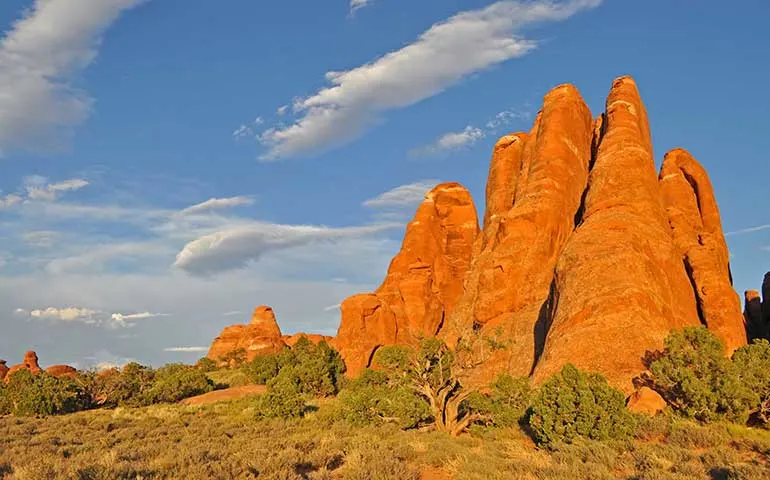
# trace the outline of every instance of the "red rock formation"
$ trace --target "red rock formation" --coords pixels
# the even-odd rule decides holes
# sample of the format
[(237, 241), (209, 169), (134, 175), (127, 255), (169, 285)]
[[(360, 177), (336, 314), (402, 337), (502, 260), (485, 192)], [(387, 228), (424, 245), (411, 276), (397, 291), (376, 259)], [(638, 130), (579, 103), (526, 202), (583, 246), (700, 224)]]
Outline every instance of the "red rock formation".
[(247, 362), (258, 356), (276, 353), (287, 347), (284, 342), (272, 308), (265, 306), (256, 307), (249, 325), (235, 325), (226, 327), (218, 337), (213, 342), (207, 355), (207, 358), (223, 363), (221, 359), (229, 354), (241, 350), (245, 352)]
[[(465, 293), (449, 322), (448, 341), (452, 342), (455, 337), (470, 337), (480, 330), (482, 336), (501, 338), (508, 346), (494, 354), (479, 374), (480, 381), (491, 380), (499, 371), (507, 371), (515, 375), (528, 375), (533, 367), (536, 353), (536, 330), (550, 295), (554, 268), (561, 250), (574, 228), (575, 217), (579, 210), (588, 175), (593, 127), (592, 115), (576, 88), (570, 85), (562, 85), (551, 90), (545, 97), (543, 107), (529, 136), (518, 133), (510, 138), (526, 139), (523, 149), (518, 141), (500, 153), (496, 150), (490, 174), (490, 183), (508, 191), (504, 195), (488, 190), (488, 202), (492, 208), (502, 208), (497, 198), (514, 199), (512, 206), (504, 213), (494, 213), (486, 228), (465, 285)], [(504, 182), (495, 179), (500, 171), (513, 172), (513, 177)], [(499, 162), (509, 162), (508, 167), (494, 166)]]
[(314, 344), (319, 344), (322, 340), (328, 343), (332, 342), (334, 337), (317, 334), (296, 333), (292, 335), (285, 335), (281, 338), (288, 347), (293, 348), (296, 343), (301, 339), (299, 338), (305, 338)]
[(77, 375), (77, 369), (67, 365), (55, 365), (49, 367), (45, 369), (45, 373), (57, 377), (64, 377), (75, 378)]
[(515, 134), (503, 136), (495, 145), (490, 165), (486, 190), (486, 207), (483, 225), (484, 230), (488, 228), (492, 219), (501, 215), (505, 215), (508, 211), (513, 206), (518, 178), (522, 167), (522, 158), (523, 150), (527, 137), (526, 133), (520, 132)]
[(411, 344), (423, 337), (436, 335), (463, 291), (463, 280), (470, 264), (474, 240), (479, 230), (477, 214), (471, 196), (465, 188), (455, 183), (446, 183), (437, 186), (428, 193), (408, 226), (400, 252), (393, 258), (384, 282), (373, 294), (357, 295), (346, 299), (341, 305), (342, 319), (335, 342), (346, 363), (349, 375), (356, 375), (369, 364), (372, 355), (378, 346), (398, 343)]
[(5, 380), (7, 373), (8, 373), (9, 369), (5, 360), (0, 360), (0, 381), (1, 381)]
[(24, 358), (23, 363), (12, 366), (7, 373), (6, 377), (6, 381), (9, 380), (11, 375), (17, 371), (22, 370), (29, 370), (31, 373), (36, 374), (43, 372), (38, 363), (38, 359), (37, 354), (33, 351), (26, 351)]
[(666, 401), (656, 392), (648, 387), (642, 387), (633, 393), (629, 398), (626, 405), (629, 411), (644, 414), (651, 417), (663, 411), (667, 405)]
[(744, 317), (748, 334), (751, 339), (768, 338), (768, 324), (763, 317), (763, 306), (759, 292), (754, 290), (745, 291), (744, 305), (745, 303), (744, 313)]
[(679, 253), (674, 244), (655, 171), (647, 116), (634, 81), (627, 76), (615, 80), (608, 98), (597, 152), (591, 172), (581, 220), (564, 247), (556, 267), (553, 310), (543, 352), (534, 371), (535, 381), (543, 381), (569, 362), (582, 369), (604, 374), (611, 383), (630, 393), (633, 389), (631, 379), (643, 370), (642, 359), (646, 351), (662, 348), (664, 339), (672, 329), (700, 324), (694, 293)]
[(741, 310), (740, 298), (733, 288), (729, 262), (729, 254), (722, 228), (719, 211), (708, 175), (701, 165), (684, 149), (676, 149), (666, 154), (659, 177), (663, 199), (674, 238), (674, 242), (684, 261), (687, 273), (694, 288), (701, 322), (717, 335), (725, 345), (728, 355), (747, 343), (746, 330)]

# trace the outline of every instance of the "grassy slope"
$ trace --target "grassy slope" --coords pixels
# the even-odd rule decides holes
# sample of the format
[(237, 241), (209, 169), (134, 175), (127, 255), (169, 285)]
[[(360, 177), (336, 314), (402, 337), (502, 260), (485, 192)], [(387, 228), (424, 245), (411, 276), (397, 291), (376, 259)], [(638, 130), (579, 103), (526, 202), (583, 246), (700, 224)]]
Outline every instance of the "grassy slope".
[(432, 432), (402, 432), (390, 427), (353, 428), (327, 421), (329, 412), (334, 408), (335, 400), (323, 403), (305, 419), (293, 422), (254, 422), (250, 399), (199, 407), (168, 406), (88, 412), (44, 419), (0, 418), (0, 478), (30, 479), (63, 478), (90, 479), (184, 478), (189, 480), (215, 478), (304, 479), (420, 479), (420, 472), (445, 474), (444, 478), (471, 479), (699, 479), (770, 479), (770, 432), (725, 425), (701, 427), (685, 422), (659, 419), (644, 427), (634, 442), (620, 443), (585, 442), (565, 447), (551, 453), (538, 450), (520, 430), (480, 431), (454, 439)]

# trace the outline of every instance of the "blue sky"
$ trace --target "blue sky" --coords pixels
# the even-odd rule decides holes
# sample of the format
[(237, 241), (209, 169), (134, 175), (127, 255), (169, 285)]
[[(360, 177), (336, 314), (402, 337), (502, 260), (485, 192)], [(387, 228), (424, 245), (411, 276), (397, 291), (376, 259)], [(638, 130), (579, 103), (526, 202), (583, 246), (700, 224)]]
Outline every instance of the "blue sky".
[(0, 169), (0, 356), (15, 364), (27, 348), (37, 349), (44, 364), (65, 362), (83, 366), (139, 360), (148, 363), (195, 360), (224, 325), (246, 321), (254, 305), (272, 304), (284, 332), (310, 331), (334, 334), (340, 318), (336, 305), (348, 295), (376, 288), (399, 245), (404, 227), (426, 189), (439, 181), (459, 181), (470, 189), (481, 211), (491, 146), (499, 135), (529, 128), (546, 91), (561, 83), (575, 83), (595, 114), (600, 112), (613, 78), (627, 73), (636, 77), (648, 110), (658, 165), (667, 149), (685, 147), (708, 169), (716, 191), (731, 251), (736, 290), (757, 288), (770, 265), (770, 160), (765, 140), (770, 108), (769, 5), (765, 0), (745, 0), (726, 8), (724, 2), (590, 0), (528, 1), (287, 0), (282, 2), (163, 0), (4, 0), (0, 6)]

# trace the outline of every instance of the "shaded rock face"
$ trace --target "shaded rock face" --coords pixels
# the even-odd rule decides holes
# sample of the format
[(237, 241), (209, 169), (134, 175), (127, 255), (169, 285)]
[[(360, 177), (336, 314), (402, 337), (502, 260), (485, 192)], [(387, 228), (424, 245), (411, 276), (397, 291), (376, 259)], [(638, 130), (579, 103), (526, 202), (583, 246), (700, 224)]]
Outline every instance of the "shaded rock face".
[(655, 391), (648, 387), (642, 387), (633, 393), (629, 398), (626, 407), (632, 412), (644, 414), (651, 417), (663, 411), (667, 405), (666, 401)]
[(675, 245), (684, 260), (685, 267), (695, 292), (700, 320), (724, 342), (728, 355), (747, 342), (746, 330), (741, 319), (742, 315), (739, 295), (733, 288), (729, 264), (729, 254), (722, 228), (720, 216), (710, 180), (702, 166), (684, 149), (676, 149), (666, 154), (660, 174), (660, 182), (663, 199), (673, 233)]
[(0, 360), (0, 381), (4, 380), (9, 370), (9, 369), (5, 360)]
[(272, 308), (265, 306), (255, 308), (249, 325), (235, 325), (226, 327), (219, 336), (215, 339), (210, 348), (207, 357), (222, 364), (226, 363), (221, 358), (240, 350), (245, 352), (246, 361), (250, 361), (256, 357), (280, 352), (286, 346)]
[(427, 193), (414, 218), (407, 226), (402, 248), (392, 260), (383, 284), (373, 293), (352, 296), (341, 304), (342, 320), (334, 343), (345, 360), (349, 375), (355, 376), (370, 363), (372, 355), (379, 346), (397, 344), (413, 344), (422, 338), (437, 335), (463, 292), (463, 280), (470, 265), (474, 241), (479, 231), (477, 213), (469, 192), (458, 183), (444, 183), (437, 186)]
[[(479, 374), (478, 380), (484, 382), (491, 380), (502, 370), (518, 375), (529, 375), (535, 362), (537, 330), (550, 296), (554, 270), (559, 254), (572, 231), (587, 181), (591, 154), (593, 119), (578, 90), (569, 84), (554, 89), (545, 96), (543, 107), (530, 134), (513, 134), (517, 140), (500, 153), (496, 150), (490, 171), (490, 184), (506, 189), (507, 212), (494, 201), (490, 206), (502, 210), (495, 212), (477, 243), (473, 265), (466, 281), (464, 294), (454, 314), (450, 317), (447, 338), (450, 343), (457, 337), (470, 337), (472, 331), (503, 341), (508, 347), (493, 354)], [(495, 180), (496, 172), (509, 171), (508, 183)], [(507, 160), (511, 165), (507, 170), (494, 164)]]
[(543, 352), (534, 371), (535, 381), (541, 381), (554, 374), (569, 362), (579, 368), (604, 374), (611, 383), (629, 393), (634, 389), (630, 379), (645, 369), (642, 362), (646, 351), (660, 348), (671, 329), (700, 324), (692, 285), (686, 273), (681, 254), (675, 247), (655, 170), (647, 116), (634, 81), (627, 76), (614, 81), (607, 103), (594, 162), (588, 183), (582, 217), (561, 253), (554, 277), (554, 298)]
[(745, 299), (744, 316), (748, 333), (749, 339), (760, 339), (765, 338), (770, 340), (770, 273), (767, 273), (764, 278), (761, 296), (759, 291), (751, 290), (745, 292)]

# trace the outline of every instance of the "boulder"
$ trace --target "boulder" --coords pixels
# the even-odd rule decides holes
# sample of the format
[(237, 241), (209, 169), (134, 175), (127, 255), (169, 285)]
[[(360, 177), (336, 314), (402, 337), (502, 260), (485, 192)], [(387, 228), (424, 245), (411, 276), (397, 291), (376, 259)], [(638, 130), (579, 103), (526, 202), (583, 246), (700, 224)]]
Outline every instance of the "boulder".
[(436, 335), (453, 309), (463, 290), (463, 281), (470, 264), (474, 241), (479, 231), (478, 219), (473, 201), (468, 191), (458, 183), (444, 183), (437, 186), (427, 193), (414, 218), (407, 226), (401, 249), (391, 262), (383, 283), (374, 293), (353, 296), (343, 302), (341, 308), (342, 317), (335, 343), (347, 366), (348, 375), (355, 375), (368, 365), (374, 352), (379, 346), (397, 344), (414, 344), (422, 338)]
[(662, 348), (664, 340), (672, 329), (700, 324), (693, 289), (684, 267), (680, 253), (674, 244), (655, 169), (647, 115), (633, 78), (621, 77), (614, 81), (606, 103), (606, 112), (593, 145), (598, 146), (589, 178), (583, 207), (576, 220), (577, 227), (567, 240), (556, 265), (549, 313), (544, 321), (545, 345), (534, 371), (534, 381), (541, 382), (557, 372), (568, 362), (581, 369), (603, 374), (610, 383), (629, 394), (633, 391), (632, 378), (644, 370), (643, 357), (647, 351)]
[(225, 364), (224, 357), (237, 351), (245, 351), (245, 360), (250, 361), (258, 356), (277, 353), (286, 347), (272, 307), (260, 306), (255, 309), (248, 325), (235, 325), (226, 327), (219, 336), (215, 339), (210, 348), (207, 357), (221, 364)]
[(55, 365), (49, 367), (45, 369), (45, 373), (57, 377), (64, 377), (75, 378), (78, 372), (76, 368), (66, 365)]
[(658, 413), (663, 412), (667, 405), (666, 401), (655, 391), (648, 387), (642, 387), (629, 396), (626, 407), (632, 412), (644, 414), (651, 417), (656, 415)]
[(659, 178), (663, 200), (673, 234), (675, 245), (683, 259), (686, 271), (694, 288), (700, 321), (724, 343), (728, 355), (747, 343), (746, 331), (739, 296), (733, 287), (729, 259), (729, 254), (712, 185), (704, 168), (685, 149), (674, 149), (665, 155)]
[[(465, 283), (465, 291), (454, 313), (449, 319), (446, 337), (450, 345), (458, 338), (469, 339), (479, 357), (490, 356), (476, 374), (476, 379), (482, 383), (492, 380), (501, 370), (516, 375), (528, 375), (533, 367), (538, 348), (542, 345), (542, 320), (550, 302), (553, 271), (562, 248), (573, 230), (588, 177), (594, 122), (590, 111), (574, 86), (563, 85), (553, 89), (545, 96), (543, 106), (529, 135), (515, 134), (501, 139), (493, 157), (487, 194), (487, 207), (494, 209), (477, 244), (472, 266)], [(483, 352), (489, 337), (502, 342), (507, 348), (494, 352)], [(498, 179), (505, 172), (505, 181)], [(504, 188), (504, 193), (494, 192)]]

